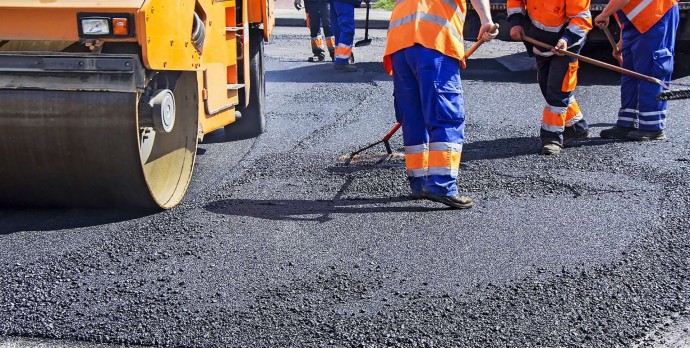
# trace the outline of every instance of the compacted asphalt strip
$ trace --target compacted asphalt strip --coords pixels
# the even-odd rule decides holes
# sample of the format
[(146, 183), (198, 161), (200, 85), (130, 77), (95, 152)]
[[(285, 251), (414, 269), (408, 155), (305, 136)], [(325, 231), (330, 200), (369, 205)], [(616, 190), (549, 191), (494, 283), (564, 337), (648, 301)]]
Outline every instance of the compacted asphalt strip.
[[(392, 82), (380, 63), (386, 31), (373, 30), (373, 45), (355, 51), (358, 73), (336, 72), (330, 63), (307, 63), (310, 52), (307, 28), (278, 28), (266, 48), (267, 132), (255, 140), (226, 141), (222, 130), (209, 135), (199, 147), (195, 174), (187, 197), (177, 209), (153, 214), (104, 210), (0, 210), (0, 345), (14, 347), (106, 347), (114, 345), (273, 347), (422, 347), (481, 346), (544, 347), (681, 346), (686, 341), (690, 311), (690, 185), (687, 175), (690, 164), (690, 111), (686, 100), (670, 103), (668, 140), (642, 143), (598, 139), (598, 131), (615, 123), (619, 95), (617, 75), (583, 65), (576, 97), (595, 136), (567, 149), (560, 156), (540, 156), (538, 134), (543, 101), (521, 44), (494, 42), (483, 45), (462, 73), (467, 116), (465, 145), (459, 183), (461, 191), (476, 199), (475, 208), (458, 212), (432, 202), (409, 200), (402, 159), (340, 163), (337, 158), (382, 137), (393, 125)], [(391, 139), (396, 152), (403, 151), (400, 132)], [(688, 68), (680, 67), (678, 78), (688, 83)], [(384, 152), (383, 145), (366, 152), (372, 156)]]

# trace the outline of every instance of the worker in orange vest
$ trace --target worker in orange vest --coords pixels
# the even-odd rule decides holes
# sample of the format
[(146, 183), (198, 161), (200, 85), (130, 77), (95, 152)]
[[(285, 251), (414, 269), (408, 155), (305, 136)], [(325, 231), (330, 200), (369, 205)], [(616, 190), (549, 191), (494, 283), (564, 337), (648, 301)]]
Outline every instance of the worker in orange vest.
[[(439, 202), (456, 209), (470, 208), (473, 204), (472, 198), (459, 195), (456, 181), (458, 174), (464, 137), (465, 117), (462, 86), (459, 72), (464, 52), (462, 32), (467, 10), (465, 0), (398, 0), (392, 12), (383, 62), (386, 71), (393, 76), (396, 120), (402, 124), (407, 174), (413, 198), (424, 198)], [(493, 39), (499, 32), (488, 33), (493, 24), (490, 13), (488, 0), (472, 0), (472, 5), (479, 15), (481, 22), (479, 36), (487, 41)]]
[[(575, 140), (589, 137), (589, 127), (573, 94), (577, 84), (578, 60), (563, 55), (556, 50), (550, 50), (534, 47), (538, 71), (538, 82), (546, 103), (543, 110), (540, 134), (542, 145), (540, 153), (545, 155), (561, 153), (562, 147)], [(507, 0), (508, 21), (511, 25), (510, 37), (515, 40), (522, 40), (526, 32), (531, 37), (560, 49), (578, 53), (584, 44), (586, 36), (592, 27), (590, 8), (590, 0)]]
[[(608, 27), (610, 15), (615, 13), (622, 29), (618, 44), (622, 54), (622, 67), (669, 82), (672, 76), (674, 61), (674, 47), (679, 20), (679, 8), (677, 0), (611, 0), (599, 16), (595, 17), (595, 24), (601, 28)], [(617, 123), (614, 127), (603, 130), (600, 134), (601, 138), (640, 140), (659, 140), (667, 138), (664, 131), (666, 125), (667, 101), (656, 101), (655, 96), (664, 90), (657, 84), (639, 80), (628, 76), (623, 76), (621, 82), (621, 107), (618, 113)]]
[[(306, 14), (306, 22), (307, 26), (310, 30), (311, 40), (312, 57), (307, 58), (309, 62), (320, 62), (325, 60), (324, 39), (331, 58), (333, 61), (335, 50), (335, 38), (332, 31), (330, 10), (330, 2), (327, 0), (304, 0), (304, 5), (302, 0), (294, 0), (294, 6), (298, 11), (304, 7)], [(323, 37), (321, 34), (321, 27), (323, 27)]]
[(355, 8), (361, 6), (361, 0), (331, 0), (331, 22), (335, 39), (336, 48), (334, 54), (334, 58), (333, 63), (336, 70), (348, 72), (355, 72), (358, 70), (354, 62), (354, 56), (352, 52), (352, 48), (354, 43), (355, 25), (355, 19), (354, 14)]

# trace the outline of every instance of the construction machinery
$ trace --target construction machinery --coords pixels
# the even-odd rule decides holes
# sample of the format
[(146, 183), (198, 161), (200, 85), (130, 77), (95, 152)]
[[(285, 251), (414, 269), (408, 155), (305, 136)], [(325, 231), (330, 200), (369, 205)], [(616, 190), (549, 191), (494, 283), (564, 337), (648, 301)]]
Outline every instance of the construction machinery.
[(191, 179), (198, 141), (206, 134), (224, 127), (227, 134), (236, 139), (255, 137), (264, 131), (264, 41), (268, 40), (274, 25), (274, 0), (0, 0), (0, 206), (21, 207), (47, 206), (68, 207), (131, 207), (149, 209), (172, 208), (182, 200)]

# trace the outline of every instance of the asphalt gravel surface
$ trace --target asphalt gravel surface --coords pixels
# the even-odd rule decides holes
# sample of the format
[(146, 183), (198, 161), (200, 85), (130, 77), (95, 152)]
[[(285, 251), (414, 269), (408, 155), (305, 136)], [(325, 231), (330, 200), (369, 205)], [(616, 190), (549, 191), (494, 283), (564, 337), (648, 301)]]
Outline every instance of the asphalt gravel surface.
[[(392, 83), (380, 64), (386, 33), (374, 29), (372, 46), (355, 49), (358, 73), (335, 72), (330, 63), (311, 63), (307, 28), (278, 28), (267, 47), (267, 133), (254, 140), (227, 141), (222, 130), (208, 135), (199, 147), (194, 177), (186, 199), (175, 209), (148, 215), (137, 212), (98, 210), (0, 210), (0, 345), (24, 347), (41, 345), (91, 347), (122, 345), (269, 347), (444, 347), (457, 346), (548, 347), (680, 346), (687, 341), (690, 318), (690, 150), (690, 108), (687, 100), (671, 102), (667, 140), (641, 143), (598, 139), (598, 131), (613, 124), (619, 103), (617, 75), (583, 65), (576, 97), (595, 135), (555, 156), (540, 156), (538, 135), (543, 101), (535, 81), (535, 72), (520, 43), (491, 42), (482, 46), (462, 73), (467, 113), (466, 142), (459, 181), (460, 190), (475, 199), (475, 207), (465, 211), (450, 210), (434, 202), (409, 200), (402, 159), (376, 160), (384, 146), (368, 149), (366, 158), (346, 164), (337, 158), (380, 138), (393, 126)], [(688, 83), (690, 70), (680, 64), (677, 78)], [(392, 138), (394, 150), (402, 151), (401, 135)]]

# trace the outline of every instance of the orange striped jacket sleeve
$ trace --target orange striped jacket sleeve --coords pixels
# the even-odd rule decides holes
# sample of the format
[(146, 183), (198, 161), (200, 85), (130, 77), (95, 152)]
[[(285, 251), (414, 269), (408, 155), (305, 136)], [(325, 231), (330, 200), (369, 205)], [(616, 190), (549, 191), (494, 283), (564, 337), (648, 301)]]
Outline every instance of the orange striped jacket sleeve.
[(511, 25), (512, 26), (516, 26), (521, 25), (526, 18), (526, 0), (507, 0), (507, 18)]
[(590, 10), (590, 0), (566, 0), (566, 15), (569, 21), (567, 28), (563, 35), (563, 39), (567, 41), (569, 47), (574, 46), (583, 42), (587, 34), (592, 28), (592, 18)]

